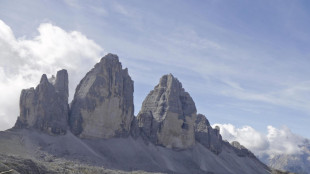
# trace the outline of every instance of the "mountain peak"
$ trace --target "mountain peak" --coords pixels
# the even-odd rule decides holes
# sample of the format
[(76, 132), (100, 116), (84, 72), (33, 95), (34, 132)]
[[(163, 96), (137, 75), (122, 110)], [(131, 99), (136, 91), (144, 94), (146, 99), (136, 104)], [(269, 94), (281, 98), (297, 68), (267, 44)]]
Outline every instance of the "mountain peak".
[(194, 121), (196, 118), (196, 109), (195, 104), (189, 94), (182, 89), (182, 85), (171, 73), (160, 78), (159, 84), (155, 86), (154, 90), (151, 91), (143, 102), (141, 110), (138, 115), (139, 126), (143, 134), (150, 138), (153, 143), (161, 145), (172, 148), (178, 148), (182, 149), (187, 148), (195, 144), (194, 131)]
[(182, 85), (177, 78), (175, 78), (171, 73), (166, 75), (165, 75), (161, 77), (158, 85), (160, 86), (158, 87), (174, 88), (180, 90), (182, 89)]
[(41, 77), (40, 83), (43, 83), (41, 84), (45, 83), (49, 83), (48, 79), (46, 74), (43, 74)]
[(20, 115), (14, 127), (17, 128), (31, 128), (38, 129), (44, 132), (51, 134), (65, 134), (67, 127), (67, 121), (69, 109), (68, 106), (68, 76), (60, 76), (60, 74), (68, 73), (65, 69), (57, 72), (56, 83), (54, 84), (50, 82), (45, 74), (42, 75), (39, 85), (35, 88), (26, 89), (22, 90), (20, 97)]
[(133, 82), (131, 78), (128, 74), (128, 69), (123, 69), (117, 55), (112, 54), (108, 54), (102, 58), (100, 62), (96, 64), (92, 70), (86, 74), (77, 87), (74, 98), (72, 102), (71, 112), (69, 122), (71, 129), (74, 134), (84, 138), (109, 138), (119, 136), (128, 135), (133, 117), (134, 108), (133, 103)]
[(104, 62), (109, 61), (119, 62), (119, 58), (116, 54), (108, 53), (108, 54), (101, 58), (100, 62)]
[(62, 94), (66, 97), (68, 98), (69, 94), (68, 83), (69, 83), (68, 80), (68, 75), (67, 70), (63, 69), (59, 71), (58, 70), (56, 77), (54, 86), (55, 86), (56, 91), (60, 92)]

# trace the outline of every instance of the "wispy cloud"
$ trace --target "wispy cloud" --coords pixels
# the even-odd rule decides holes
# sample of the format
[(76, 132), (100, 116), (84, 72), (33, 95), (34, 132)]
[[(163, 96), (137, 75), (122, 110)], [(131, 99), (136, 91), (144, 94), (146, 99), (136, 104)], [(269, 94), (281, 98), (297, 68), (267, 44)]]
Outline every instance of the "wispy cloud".
[(200, 50), (209, 51), (213, 49), (215, 49), (219, 51), (222, 49), (223, 49), (220, 44), (210, 39), (205, 38), (198, 35), (198, 33), (194, 30), (189, 28), (183, 27), (182, 28), (178, 28), (169, 35), (169, 37), (165, 36), (161, 36), (161, 38), (167, 41), (165, 43), (172, 45), (172, 46), (185, 48), (188, 50), (192, 49), (196, 49)]
[(89, 6), (90, 10), (90, 11), (95, 12), (97, 15), (102, 16), (106, 16), (110, 13), (107, 12), (109, 11), (105, 9), (102, 5), (100, 6), (95, 6), (91, 5)]
[(75, 0), (64, 0), (64, 1), (68, 6), (79, 9), (81, 8), (81, 4), (80, 6), (79, 1)]
[(115, 2), (113, 2), (112, 7), (114, 10), (115, 11), (118, 13), (123, 15), (126, 16), (130, 17), (134, 15), (133, 11), (130, 10), (123, 5), (119, 3), (118, 4), (115, 0)]
[(233, 88), (231, 88), (222, 91), (222, 94), (228, 96), (235, 97), (242, 100), (251, 101), (256, 101), (263, 102), (276, 105), (288, 107), (299, 110), (301, 109), (310, 113), (310, 108), (309, 110), (310, 102), (309, 98), (310, 90), (310, 82), (306, 81), (298, 84), (293, 84), (283, 89), (279, 89), (274, 91), (269, 91), (265, 93), (261, 93), (248, 90), (242, 88), (236, 83), (226, 82), (226, 83)]
[(109, 14), (108, 10), (104, 7), (104, 3), (100, 2), (101, 1), (97, 2), (89, 3), (86, 4), (79, 1), (73, 0), (64, 0), (64, 3), (69, 7), (75, 10), (77, 10), (82, 14), (87, 11), (89, 13), (93, 13), (99, 16), (107, 16)]

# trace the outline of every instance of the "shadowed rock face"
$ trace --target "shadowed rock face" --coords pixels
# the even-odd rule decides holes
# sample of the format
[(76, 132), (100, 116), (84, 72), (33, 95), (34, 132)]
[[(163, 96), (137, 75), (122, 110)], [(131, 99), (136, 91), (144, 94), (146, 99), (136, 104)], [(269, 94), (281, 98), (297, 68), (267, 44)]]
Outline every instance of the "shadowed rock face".
[(66, 70), (61, 70), (57, 72), (57, 77), (52, 77), (49, 81), (44, 73), (42, 76), (39, 85), (35, 88), (26, 89), (22, 90), (20, 98), (20, 114), (14, 127), (17, 128), (34, 128), (50, 134), (65, 134), (67, 129), (67, 123), (69, 107), (68, 106), (68, 75)]
[(211, 127), (209, 122), (204, 115), (200, 114), (198, 114), (195, 123), (195, 135), (196, 141), (197, 141), (210, 150), (215, 153), (218, 154), (222, 151), (222, 138), (220, 134), (218, 129), (214, 129)]
[(133, 82), (128, 74), (128, 69), (122, 69), (122, 66), (117, 56), (112, 54), (109, 54), (102, 58), (100, 62), (96, 64), (94, 68), (89, 72), (85, 76), (77, 87), (74, 98), (72, 102), (69, 122), (72, 132), (82, 138), (108, 138), (121, 136), (125, 136), (129, 134), (131, 122), (133, 118), (134, 109), (133, 100)]
[(137, 116), (138, 126), (140, 130), (142, 135), (146, 137), (155, 144), (161, 145), (170, 148), (175, 148), (184, 149), (190, 147), (195, 144), (194, 129), (194, 122), (196, 118), (196, 108), (194, 103), (192, 99), (188, 93), (182, 88), (182, 84), (175, 78), (170, 74), (162, 77), (158, 85), (151, 91), (143, 102), (141, 110)]

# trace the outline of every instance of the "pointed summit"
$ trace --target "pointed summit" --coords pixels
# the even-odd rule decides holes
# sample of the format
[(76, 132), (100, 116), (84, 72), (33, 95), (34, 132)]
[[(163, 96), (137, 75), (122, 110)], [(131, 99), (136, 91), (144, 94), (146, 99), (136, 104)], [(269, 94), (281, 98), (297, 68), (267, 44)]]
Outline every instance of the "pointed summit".
[(122, 69), (122, 66), (117, 55), (111, 54), (106, 54), (94, 67), (90, 72), (88, 72), (77, 87), (74, 98), (72, 102), (71, 111), (69, 122), (72, 132), (82, 138), (109, 138), (117, 136), (129, 135), (130, 126), (133, 119), (134, 108), (133, 103), (133, 82), (128, 74), (128, 69)]
[(68, 98), (69, 94), (68, 83), (68, 74), (66, 70), (64, 69), (59, 71), (58, 70), (56, 77), (54, 86), (55, 86), (56, 91), (57, 91), (64, 95), (65, 98)]
[[(67, 129), (67, 123), (69, 107), (68, 106), (68, 93), (67, 95), (68, 87), (68, 76), (66, 70), (62, 70), (57, 72), (56, 83), (55, 85), (49, 82), (46, 74), (43, 74), (41, 78), (40, 83), (34, 90), (34, 88), (26, 89), (22, 90), (20, 98), (20, 114), (14, 127), (17, 128), (31, 128), (38, 129), (44, 132), (51, 134), (65, 134)], [(62, 85), (57, 85), (57, 82), (59, 82), (62, 81)], [(57, 74), (67, 74), (64, 76), (60, 76)]]
[(160, 87), (173, 88), (177, 88), (182, 90), (182, 84), (177, 80), (179, 79), (175, 78), (170, 72), (170, 74), (162, 76), (160, 79), (159, 86)]
[(151, 91), (143, 102), (141, 110), (138, 115), (138, 125), (140, 129), (142, 134), (150, 139), (153, 143), (164, 146), (170, 148), (175, 148), (184, 149), (194, 145), (195, 141), (194, 132), (194, 122), (196, 118), (196, 108), (194, 102), (188, 93), (182, 88), (182, 84), (171, 74), (162, 76), (160, 80), (158, 85)]
[(41, 77), (40, 84), (45, 83), (49, 82), (48, 81), (46, 74), (43, 74)]
[(109, 61), (119, 62), (119, 58), (116, 54), (108, 53), (108, 54), (101, 58), (100, 62), (104, 62)]

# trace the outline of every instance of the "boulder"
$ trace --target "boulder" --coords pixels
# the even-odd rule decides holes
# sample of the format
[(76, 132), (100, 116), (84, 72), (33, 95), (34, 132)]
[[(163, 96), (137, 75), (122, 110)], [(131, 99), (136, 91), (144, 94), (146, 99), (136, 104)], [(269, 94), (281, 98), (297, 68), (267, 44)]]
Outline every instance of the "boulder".
[(54, 77), (48, 80), (45, 74), (42, 75), (39, 85), (35, 88), (26, 89), (22, 90), (20, 98), (20, 114), (14, 127), (17, 128), (34, 128), (50, 134), (65, 134), (67, 129), (67, 122), (69, 110), (68, 103), (68, 74), (66, 70), (61, 70), (57, 72), (56, 78)]
[(72, 132), (82, 138), (109, 138), (129, 135), (132, 120), (134, 116), (133, 93), (134, 89), (133, 82), (126, 69), (122, 69), (122, 66), (117, 55), (112, 54), (108, 54), (99, 61), (91, 71), (86, 74), (77, 87), (75, 93), (71, 106), (71, 110), (70, 114), (69, 123)]
[(138, 125), (140, 130), (140, 134), (144, 137), (148, 139), (153, 143), (159, 145), (170, 148), (185, 149), (190, 147), (195, 144), (194, 129), (194, 124), (196, 117), (196, 109), (195, 104), (193, 100), (189, 94), (182, 88), (182, 84), (173, 75), (169, 74), (170, 75), (165, 75), (161, 78), (159, 83), (148, 95), (144, 101), (140, 112), (137, 117)]

